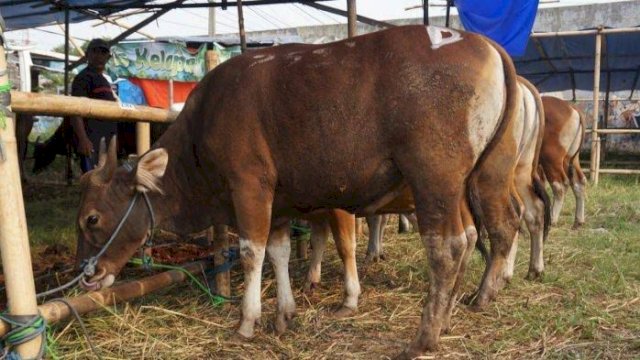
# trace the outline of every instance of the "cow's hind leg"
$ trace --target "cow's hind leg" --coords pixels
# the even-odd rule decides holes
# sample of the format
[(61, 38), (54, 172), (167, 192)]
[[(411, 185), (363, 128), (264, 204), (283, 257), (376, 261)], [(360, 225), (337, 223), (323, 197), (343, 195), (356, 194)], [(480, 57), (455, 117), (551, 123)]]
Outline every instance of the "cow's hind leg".
[(296, 309), (295, 303), (290, 283), (288, 267), (291, 249), (288, 223), (278, 228), (272, 229), (267, 246), (267, 253), (274, 269), (277, 285), (277, 309), (275, 326), (277, 334), (282, 334), (287, 328), (295, 315)]
[(505, 285), (504, 273), (510, 253), (513, 249), (513, 244), (518, 234), (520, 219), (517, 208), (521, 206), (518, 198), (512, 195), (511, 184), (513, 184), (513, 176), (502, 172), (486, 168), (483, 172), (476, 183), (472, 184), (472, 199), (481, 210), (483, 223), (489, 237), (491, 246), (490, 262), (485, 272), (474, 304), (476, 308), (481, 308), (494, 299), (498, 292)]
[[(530, 236), (531, 246), (529, 268), (527, 279), (533, 280), (539, 278), (542, 274), (544, 270), (543, 248), (545, 217), (545, 205), (542, 199), (535, 193), (532, 177), (527, 168), (527, 172), (518, 174), (516, 178), (516, 187), (519, 194), (524, 203), (524, 217)], [(513, 276), (515, 263), (515, 253), (513, 257), (509, 257), (509, 262), (505, 276), (505, 281), (510, 281)], [(514, 253), (517, 247), (514, 242), (513, 247)]]
[(367, 216), (366, 219), (369, 229), (369, 239), (365, 261), (368, 263), (370, 262), (374, 262), (385, 259), (383, 251), (383, 245), (382, 245), (385, 227), (388, 221), (388, 215), (376, 215), (372, 216)]
[(551, 214), (551, 224), (556, 225), (559, 219), (564, 201), (565, 189), (565, 184), (568, 180), (563, 167), (563, 160), (561, 159), (554, 158), (548, 160), (543, 164), (544, 174), (552, 189), (553, 195)]
[(464, 255), (467, 249), (467, 237), (464, 231), (460, 215), (460, 201), (463, 197), (462, 185), (464, 181), (452, 173), (441, 177), (436, 176), (437, 179), (448, 179), (448, 183), (445, 189), (438, 186), (439, 182), (425, 183), (412, 187), (416, 201), (416, 209), (421, 237), (426, 250), (429, 268), (429, 284), (428, 299), (423, 309), (422, 318), (418, 334), (398, 358), (413, 358), (421, 355), (425, 352), (436, 348), (442, 328), (451, 322), (448, 318), (452, 299), (455, 295), (455, 285)]
[(582, 226), (585, 222), (585, 210), (586, 188), (586, 178), (580, 166), (578, 156), (576, 156), (573, 160), (569, 170), (569, 176), (573, 192), (576, 199), (576, 206), (575, 217), (573, 227), (574, 229)]
[(336, 246), (337, 251), (343, 263), (344, 271), (344, 299), (341, 307), (334, 315), (337, 317), (344, 317), (353, 314), (357, 309), (359, 296), (361, 292), (356, 262), (356, 245), (355, 222), (355, 216), (340, 210), (332, 210), (329, 220)]
[(307, 279), (304, 286), (304, 289), (307, 293), (312, 291), (319, 285), (321, 278), (321, 265), (329, 233), (329, 225), (326, 219), (313, 219), (309, 221), (311, 226), (311, 237), (310, 239), (312, 248), (311, 257)]
[(448, 333), (451, 329), (451, 316), (457, 300), (456, 296), (458, 293), (460, 287), (464, 280), (464, 276), (470, 255), (471, 255), (478, 239), (478, 233), (466, 200), (461, 201), (461, 218), (467, 240), (467, 244), (465, 249), (454, 286), (453, 295), (450, 299), (446, 313), (447, 314), (441, 330), (442, 333)]

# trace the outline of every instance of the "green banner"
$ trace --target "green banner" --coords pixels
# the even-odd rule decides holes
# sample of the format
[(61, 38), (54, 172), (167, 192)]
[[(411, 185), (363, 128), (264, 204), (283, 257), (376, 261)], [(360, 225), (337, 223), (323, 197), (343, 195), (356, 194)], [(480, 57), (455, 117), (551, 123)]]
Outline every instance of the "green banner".
[(150, 42), (148, 43), (125, 43), (112, 46), (111, 50), (113, 55), (108, 64), (109, 68), (116, 76), (125, 78), (134, 77), (147, 79), (166, 80), (172, 79), (176, 81), (194, 82), (203, 78), (206, 73), (205, 55), (206, 49), (206, 44), (201, 45), (195, 53), (189, 52), (185, 46), (179, 44)]

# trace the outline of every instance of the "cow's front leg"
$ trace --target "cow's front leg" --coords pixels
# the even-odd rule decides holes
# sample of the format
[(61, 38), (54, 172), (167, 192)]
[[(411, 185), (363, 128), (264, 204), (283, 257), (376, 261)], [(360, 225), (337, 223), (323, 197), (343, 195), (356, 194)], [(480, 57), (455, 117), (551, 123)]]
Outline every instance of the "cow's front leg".
[(261, 317), (261, 285), (262, 269), (271, 220), (271, 208), (272, 200), (268, 192), (262, 191), (260, 183), (257, 179), (253, 182), (234, 184), (233, 200), (239, 237), (240, 258), (244, 273), (244, 283), (245, 289), (242, 307), (242, 317), (238, 333), (245, 338), (253, 337), (255, 324)]
[(275, 327), (277, 334), (282, 334), (287, 328), (295, 315), (296, 307), (290, 283), (288, 267), (291, 249), (288, 224), (278, 228), (272, 229), (267, 246), (267, 253), (274, 269), (277, 283), (277, 310)]

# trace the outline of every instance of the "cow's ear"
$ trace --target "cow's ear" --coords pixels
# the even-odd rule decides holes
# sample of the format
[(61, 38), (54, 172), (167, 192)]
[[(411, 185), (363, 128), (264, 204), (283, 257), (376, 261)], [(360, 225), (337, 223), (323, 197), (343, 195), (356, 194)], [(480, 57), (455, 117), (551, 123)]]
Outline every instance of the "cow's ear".
[(163, 193), (159, 186), (160, 180), (164, 174), (168, 163), (168, 154), (166, 150), (161, 148), (150, 151), (141, 156), (137, 163), (136, 172), (135, 184), (136, 190), (143, 192), (156, 191)]

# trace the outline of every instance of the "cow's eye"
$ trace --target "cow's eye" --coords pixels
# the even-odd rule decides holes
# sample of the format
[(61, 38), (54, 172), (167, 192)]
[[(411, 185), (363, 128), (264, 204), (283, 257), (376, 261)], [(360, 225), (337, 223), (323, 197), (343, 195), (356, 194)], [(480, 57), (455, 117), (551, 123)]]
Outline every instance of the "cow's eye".
[(96, 215), (92, 215), (88, 217), (86, 221), (87, 225), (90, 226), (96, 225), (98, 223), (99, 217)]

